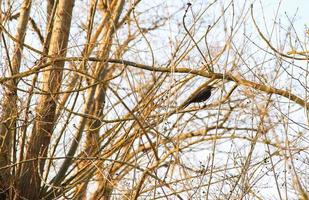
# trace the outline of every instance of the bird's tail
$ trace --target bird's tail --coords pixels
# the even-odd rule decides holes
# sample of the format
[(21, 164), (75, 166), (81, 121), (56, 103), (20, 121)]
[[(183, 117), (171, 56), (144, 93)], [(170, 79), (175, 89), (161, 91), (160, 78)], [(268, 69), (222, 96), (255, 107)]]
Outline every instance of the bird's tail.
[(190, 100), (188, 100), (184, 102), (180, 107), (180, 109), (184, 109), (191, 103)]

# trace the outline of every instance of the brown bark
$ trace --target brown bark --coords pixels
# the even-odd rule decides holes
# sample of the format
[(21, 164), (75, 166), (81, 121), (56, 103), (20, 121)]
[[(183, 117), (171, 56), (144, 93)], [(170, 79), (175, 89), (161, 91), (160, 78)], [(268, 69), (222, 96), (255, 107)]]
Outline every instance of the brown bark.
[[(29, 143), (26, 159), (33, 159), (35, 160), (27, 163), (23, 166), (19, 187), (20, 196), (29, 199), (38, 199), (40, 190), (41, 178), (43, 172), (45, 161), (44, 159), (39, 159), (39, 157), (46, 157), (51, 137), (53, 133), (56, 105), (55, 99), (58, 99), (57, 95), (47, 94), (49, 95), (42, 95), (39, 100), (39, 103), (36, 110), (36, 119)], [(65, 56), (68, 42), (74, 0), (68, 0), (64, 1), (59, 1), (52, 30), (51, 41), (48, 53), (51, 57), (49, 61), (53, 61), (53, 58)], [(55, 63), (49, 67), (50, 70), (43, 73), (43, 90), (46, 92), (54, 93), (60, 90), (62, 78), (62, 69), (64, 65), (63, 60)]]
[[(100, 52), (97, 56), (103, 59), (108, 59), (113, 38), (115, 32), (116, 24), (118, 23), (119, 17), (123, 9), (124, 1), (122, 0), (114, 0), (107, 8), (103, 13), (109, 20), (105, 27), (103, 32), (105, 36), (103, 39), (102, 45), (100, 47)], [(89, 120), (86, 125), (87, 131), (86, 141), (85, 148), (85, 156), (92, 156), (96, 155), (99, 150), (100, 146), (99, 133), (102, 121), (97, 120)], [(92, 108), (92, 114), (99, 118), (103, 117), (103, 111), (105, 103), (106, 85), (108, 84), (107, 82), (97, 86), (95, 91), (93, 103), (91, 104)], [(96, 66), (98, 80), (105, 80), (112, 75), (108, 68), (109, 67), (107, 63), (98, 63)], [(93, 170), (89, 172), (85, 181), (77, 187), (77, 191), (78, 191), (80, 195), (79, 199), (84, 199), (86, 194), (88, 182), (95, 172)], [(81, 162), (81, 168), (85, 167), (89, 163), (85, 162)], [(109, 199), (110, 193), (106, 193), (107, 197), (101, 197), (104, 199)], [(109, 188), (109, 191), (111, 192), (113, 188)]]
[[(17, 89), (18, 80), (11, 80), (6, 83), (4, 96), (2, 100), (2, 112), (0, 128), (0, 168), (9, 165), (12, 161), (15, 162), (16, 157), (15, 153), (17, 149), (12, 146), (15, 142), (15, 137), (17, 133), (16, 128), (16, 121), (18, 117), (17, 98)], [(14, 53), (11, 62), (9, 59), (8, 63), (10, 75), (16, 75), (19, 71), (23, 49), (23, 45), (21, 45), (24, 41), (25, 36), (29, 19), (30, 12), (32, 0), (25, 0), (22, 4), (18, 21), (17, 31), (15, 36), (18, 41), (15, 45), (14, 49)], [(7, 170), (0, 170), (0, 191), (4, 191), (4, 195), (8, 198), (9, 194), (9, 188), (13, 189), (12, 185), (14, 180), (11, 178), (15, 175), (15, 170), (10, 168), (5, 169)], [(12, 149), (14, 153), (12, 156)]]

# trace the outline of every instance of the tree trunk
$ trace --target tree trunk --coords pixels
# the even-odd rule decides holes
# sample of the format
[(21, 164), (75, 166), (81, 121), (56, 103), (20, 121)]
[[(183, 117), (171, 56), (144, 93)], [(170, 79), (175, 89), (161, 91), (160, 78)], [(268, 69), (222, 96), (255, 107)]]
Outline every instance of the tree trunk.
[[(59, 97), (53, 93), (58, 92), (61, 86), (62, 76), (62, 69), (64, 65), (64, 61), (58, 61), (48, 68), (50, 69), (43, 73), (43, 91), (49, 93), (40, 97), (36, 111), (36, 119), (30, 139), (29, 143), (29, 147), (27, 151), (26, 159), (33, 159), (33, 161), (24, 164), (22, 171), (22, 175), (19, 187), (20, 196), (29, 199), (38, 199), (40, 190), (41, 178), (44, 168), (45, 160), (39, 157), (46, 157), (51, 137), (53, 133), (55, 118), (56, 103), (55, 100)], [(53, 61), (53, 58), (64, 57), (66, 53), (69, 35), (74, 0), (68, 0), (64, 1), (59, 1), (56, 12), (48, 55), (52, 57), (47, 61)]]
[[(0, 128), (0, 168), (8, 165), (16, 161), (16, 148), (11, 145), (16, 145), (15, 135), (16, 137), (16, 121), (18, 117), (17, 98), (17, 88), (18, 80), (11, 80), (6, 83), (4, 96), (2, 100), (2, 112)], [(17, 32), (15, 37), (19, 42), (15, 42), (14, 53), (11, 61), (9, 57), (8, 58), (9, 73), (11, 76), (19, 73), (20, 66), (21, 60), (21, 56), (23, 49), (23, 45), (28, 23), (32, 0), (25, 0), (22, 5), (18, 21)], [(15, 174), (15, 168), (8, 168), (4, 170), (0, 170), (0, 191), (4, 191), (0, 196), (0, 197), (9, 198), (9, 188), (13, 189), (15, 187), (12, 187), (14, 181), (12, 178)], [(13, 156), (12, 153), (12, 148), (13, 150)]]

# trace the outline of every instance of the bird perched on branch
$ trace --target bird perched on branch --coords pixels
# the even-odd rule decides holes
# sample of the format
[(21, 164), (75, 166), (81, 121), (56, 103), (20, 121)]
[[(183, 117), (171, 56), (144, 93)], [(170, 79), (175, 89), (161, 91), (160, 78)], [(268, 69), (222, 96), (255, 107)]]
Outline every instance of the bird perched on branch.
[(184, 108), (188, 106), (189, 104), (193, 103), (206, 101), (209, 97), (210, 99), (211, 94), (211, 90), (215, 88), (211, 86), (206, 85), (208, 86), (206, 86), (199, 91), (193, 94), (189, 99), (185, 101), (181, 107)]

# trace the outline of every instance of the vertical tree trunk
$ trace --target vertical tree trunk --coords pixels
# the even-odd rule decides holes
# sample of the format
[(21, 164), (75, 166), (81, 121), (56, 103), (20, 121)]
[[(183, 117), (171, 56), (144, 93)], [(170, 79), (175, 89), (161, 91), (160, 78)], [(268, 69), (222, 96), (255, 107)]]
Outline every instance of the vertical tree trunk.
[[(12, 145), (15, 140), (13, 141), (14, 137), (17, 133), (16, 128), (16, 121), (18, 116), (17, 99), (17, 88), (18, 80), (11, 80), (6, 83), (4, 96), (2, 100), (2, 112), (0, 128), (0, 168), (11, 164), (12, 160), (12, 150), (16, 153), (16, 149), (12, 149)], [(32, 0), (24, 0), (21, 8), (19, 17), (18, 22), (17, 30), (15, 38), (19, 41), (19, 43), (15, 43), (14, 52), (11, 62), (9, 59), (8, 63), (10, 75), (14, 75), (18, 73), (20, 68), (21, 58), (22, 53), (23, 49), (23, 45), (30, 13), (31, 6)], [(0, 170), (0, 191), (3, 192), (0, 197), (4, 197), (8, 198), (8, 189), (13, 187), (12, 173), (15, 172), (10, 168), (4, 170)]]
[[(19, 187), (20, 196), (30, 199), (38, 199), (40, 190), (41, 180), (41, 176), (43, 172), (45, 161), (44, 159), (40, 159), (37, 157), (46, 157), (51, 137), (53, 132), (56, 106), (55, 99), (57, 99), (57, 95), (52, 94), (58, 92), (61, 86), (62, 76), (62, 69), (64, 65), (64, 61), (59, 61), (50, 66), (49, 71), (44, 72), (43, 77), (43, 91), (51, 93), (47, 95), (43, 95), (40, 97), (36, 111), (36, 119), (30, 139), (29, 146), (26, 158), (35, 160), (25, 164), (23, 167), (21, 180)], [(68, 42), (74, 0), (66, 0), (64, 1), (60, 0), (58, 4), (54, 23), (52, 33), (50, 45), (48, 53), (51, 57), (48, 61), (53, 61), (53, 58), (65, 56)]]
[[(100, 45), (100, 52), (97, 56), (104, 60), (109, 58), (110, 52), (111, 47), (114, 35), (116, 31), (116, 25), (122, 12), (125, 1), (123, 0), (115, 0), (110, 2), (110, 5), (108, 5), (106, 11), (102, 11), (109, 19), (108, 23), (104, 26), (104, 37), (102, 40), (102, 45)], [(87, 129), (85, 152), (86, 156), (95, 156), (99, 150), (100, 147), (99, 136), (100, 129), (102, 121), (98, 120), (89, 120), (86, 127)], [(106, 86), (108, 83), (106, 82), (97, 86), (96, 86), (92, 108), (92, 114), (99, 118), (103, 117), (103, 111), (105, 103)], [(96, 68), (98, 80), (104, 80), (109, 78), (112, 74), (108, 68), (110, 66), (106, 63), (97, 63)], [(79, 200), (86, 197), (87, 186), (91, 176), (90, 174), (86, 180), (77, 187), (77, 190), (80, 194)], [(88, 162), (81, 162), (81, 168), (89, 164)], [(95, 172), (92, 170), (88, 173), (93, 175)], [(110, 193), (108, 193), (106, 198), (110, 198)], [(111, 193), (112, 188), (108, 188)], [(99, 197), (102, 198), (106, 197)]]

